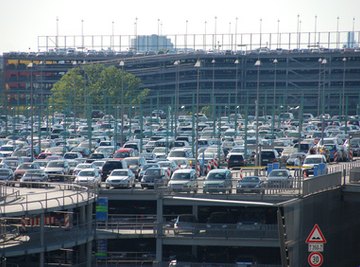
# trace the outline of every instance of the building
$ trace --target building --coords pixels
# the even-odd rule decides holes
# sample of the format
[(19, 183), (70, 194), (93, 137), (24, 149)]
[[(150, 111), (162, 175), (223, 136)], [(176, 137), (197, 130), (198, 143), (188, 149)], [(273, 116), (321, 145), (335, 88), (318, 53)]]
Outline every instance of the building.
[(157, 53), (157, 51), (161, 51), (165, 52), (174, 50), (174, 47), (170, 39), (165, 36), (161, 36), (153, 34), (154, 35), (141, 35), (131, 40), (131, 46), (132, 50), (136, 53), (148, 53), (150, 52)]

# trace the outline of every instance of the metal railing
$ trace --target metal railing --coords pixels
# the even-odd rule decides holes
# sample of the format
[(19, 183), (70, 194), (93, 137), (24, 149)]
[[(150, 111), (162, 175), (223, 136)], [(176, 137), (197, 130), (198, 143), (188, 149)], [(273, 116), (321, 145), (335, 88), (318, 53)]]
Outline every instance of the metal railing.
[(35, 187), (39, 188), (43, 186), (43, 190), (35, 191), (23, 191), (20, 188), (16, 194), (14, 190), (15, 197), (21, 196), (21, 201), (12, 202), (8, 202), (4, 205), (0, 205), (0, 214), (13, 213), (23, 213), (38, 210), (42, 212), (50, 208), (55, 208), (59, 209), (64, 208), (68, 205), (78, 204), (82, 202), (87, 202), (90, 200), (94, 200), (96, 196), (96, 192), (90, 188), (85, 187), (74, 184), (46, 183), (42, 183), (28, 182), (27, 184), (29, 188)]

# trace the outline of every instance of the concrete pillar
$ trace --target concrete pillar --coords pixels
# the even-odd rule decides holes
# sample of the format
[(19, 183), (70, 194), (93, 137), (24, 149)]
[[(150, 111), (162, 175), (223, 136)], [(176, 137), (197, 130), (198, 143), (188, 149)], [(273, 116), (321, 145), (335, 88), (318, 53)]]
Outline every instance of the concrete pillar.
[(92, 242), (88, 242), (87, 244), (86, 242), (86, 267), (91, 267), (92, 265)]
[(162, 248), (163, 228), (163, 199), (161, 194), (159, 194), (157, 201), (157, 225), (155, 226), (157, 230), (156, 239), (156, 261), (158, 265), (159, 266), (162, 261)]
[(80, 208), (79, 221), (79, 225), (81, 226), (85, 224), (86, 220), (86, 213), (85, 206), (81, 206)]
[[(44, 249), (44, 231), (45, 219), (45, 215), (43, 212), (40, 216), (40, 245), (42, 249), (43, 251)], [(40, 255), (39, 262), (40, 260), (39, 265), (40, 267), (44, 267), (45, 258), (44, 257), (44, 252), (41, 252)]]
[(87, 229), (89, 233), (92, 229), (92, 206), (90, 203), (88, 206), (87, 204), (87, 210), (86, 217)]

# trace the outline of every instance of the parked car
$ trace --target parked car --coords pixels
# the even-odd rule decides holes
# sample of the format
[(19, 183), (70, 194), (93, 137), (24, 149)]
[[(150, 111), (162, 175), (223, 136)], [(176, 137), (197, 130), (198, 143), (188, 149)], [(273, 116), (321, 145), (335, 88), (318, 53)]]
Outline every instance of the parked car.
[(19, 180), (24, 174), (27, 170), (36, 169), (40, 169), (40, 167), (37, 163), (27, 162), (19, 165), (14, 172), (15, 180)]
[(10, 184), (8, 183), (15, 180), (13, 171), (11, 170), (13, 169), (7, 168), (0, 168), (0, 185), (1, 183), (8, 184)]
[(314, 170), (315, 166), (319, 166), (320, 164), (324, 164), (324, 169), (323, 171), (326, 175), (327, 171), (327, 162), (326, 157), (322, 154), (315, 154), (313, 155), (309, 155), (304, 159), (303, 168), (303, 172), (305, 176), (314, 175)]
[(293, 177), (288, 169), (275, 169), (270, 172), (267, 177), (267, 183), (268, 187), (273, 188), (271, 187), (282, 188), (292, 188), (293, 186)]
[(199, 232), (199, 229), (197, 224), (198, 222), (196, 216), (191, 214), (182, 214), (178, 215), (174, 223), (174, 233), (175, 235), (183, 233), (186, 233), (195, 234)]
[(161, 186), (167, 186), (169, 180), (168, 176), (163, 168), (162, 168), (153, 167), (146, 170), (142, 179), (141, 180), (141, 187), (144, 188), (155, 188)]
[(241, 153), (230, 153), (232, 154), (228, 155), (227, 163), (228, 169), (239, 169), (244, 166), (246, 165), (246, 163), (244, 155)]
[(206, 193), (227, 193), (227, 191), (230, 195), (232, 192), (232, 175), (229, 169), (214, 169), (209, 172), (205, 178), (203, 185), (203, 192)]
[(258, 176), (245, 176), (244, 178), (238, 181), (236, 188), (236, 192), (239, 193), (257, 193), (264, 192), (265, 188), (265, 181), (261, 178)]
[(109, 189), (110, 187), (117, 188), (134, 188), (135, 186), (135, 175), (132, 171), (131, 169), (114, 169), (110, 174), (106, 180), (105, 183), (107, 188)]
[(52, 175), (65, 175), (69, 174), (70, 168), (70, 167), (67, 161), (65, 160), (51, 160), (53, 161), (49, 161), (45, 169), (45, 171), (49, 176)]
[(168, 185), (169, 190), (179, 192), (192, 192), (197, 193), (198, 189), (198, 184), (196, 172), (194, 169), (180, 169), (178, 170), (177, 170), (173, 173), (169, 182)]
[(144, 157), (138, 156), (136, 157), (129, 157), (122, 159), (127, 163), (128, 167), (129, 168), (130, 168), (135, 175), (136, 179), (139, 179), (139, 174), (142, 167), (143, 166), (146, 164), (146, 161)]
[(93, 187), (100, 187), (101, 183), (101, 176), (99, 170), (96, 168), (88, 168), (80, 171), (77, 175), (74, 180), (74, 183), (86, 186)]
[(109, 160), (107, 161), (106, 161), (102, 168), (102, 181), (105, 181), (106, 179), (114, 169), (127, 169), (128, 167), (126, 162), (121, 160)]
[(45, 171), (41, 169), (28, 169), (21, 178), (20, 181), (20, 186), (22, 186), (27, 182), (48, 182), (48, 176), (46, 172), (45, 174)]

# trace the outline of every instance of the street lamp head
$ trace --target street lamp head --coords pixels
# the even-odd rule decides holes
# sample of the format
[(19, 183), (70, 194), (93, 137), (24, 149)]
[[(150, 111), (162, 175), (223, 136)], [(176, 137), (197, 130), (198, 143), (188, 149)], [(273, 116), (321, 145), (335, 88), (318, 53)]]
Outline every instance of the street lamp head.
[(322, 64), (327, 64), (327, 60), (325, 59), (323, 59), (321, 63)]
[(194, 67), (198, 68), (201, 67), (201, 61), (198, 59), (195, 64)]
[(318, 60), (319, 63), (322, 63), (322, 60), (324, 59), (320, 58)]
[(122, 67), (126, 64), (125, 63), (122, 59), (119, 63), (119, 66)]
[(259, 59), (257, 60), (256, 61), (254, 65), (255, 66), (259, 67), (261, 65), (261, 61)]
[(234, 63), (235, 64), (239, 64), (239, 60), (237, 58)]
[(32, 68), (33, 67), (33, 63), (32, 62), (27, 65), (28, 68)]
[(347, 60), (347, 58), (345, 57), (341, 60), (344, 62), (348, 61)]
[(214, 58), (211, 62), (212, 64), (216, 64), (214, 63), (216, 62)]
[(273, 61), (274, 64), (277, 64), (278, 62), (277, 58), (276, 60), (275, 58)]
[(175, 66), (176, 64), (176, 66), (180, 64), (180, 60), (176, 60), (174, 63)]

